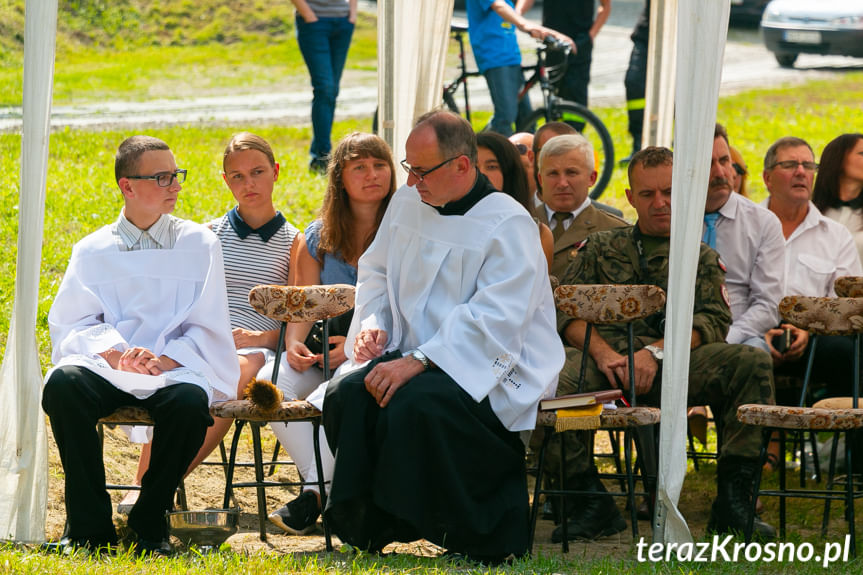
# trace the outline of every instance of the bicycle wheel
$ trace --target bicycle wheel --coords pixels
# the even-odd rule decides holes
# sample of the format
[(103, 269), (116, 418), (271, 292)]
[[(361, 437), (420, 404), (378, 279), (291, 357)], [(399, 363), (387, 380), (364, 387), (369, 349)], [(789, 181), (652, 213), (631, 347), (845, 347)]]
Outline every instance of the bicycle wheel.
[(613, 142), (609, 133), (603, 122), (595, 114), (585, 107), (574, 102), (564, 101), (557, 101), (549, 113), (546, 108), (540, 108), (536, 110), (524, 121), (519, 125), (518, 130), (523, 131), (534, 132), (536, 128), (548, 122), (560, 121), (583, 126), (580, 132), (593, 144), (598, 180), (590, 192), (591, 199), (598, 199), (610, 181), (615, 164)]

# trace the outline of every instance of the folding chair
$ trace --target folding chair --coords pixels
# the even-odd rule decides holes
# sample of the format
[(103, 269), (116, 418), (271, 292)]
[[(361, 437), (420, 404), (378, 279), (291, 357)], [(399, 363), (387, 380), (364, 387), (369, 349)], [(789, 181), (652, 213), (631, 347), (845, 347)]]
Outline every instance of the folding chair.
[[(739, 406), (737, 416), (740, 422), (764, 427), (759, 465), (754, 486), (753, 502), (745, 535), (747, 542), (751, 540), (755, 511), (754, 507), (757, 496), (775, 496), (780, 498), (780, 538), (785, 539), (786, 509), (785, 499), (789, 497), (844, 501), (852, 555), (856, 556), (854, 508), (854, 500), (863, 496), (863, 491), (855, 491), (853, 480), (846, 480), (844, 492), (833, 491), (831, 484), (829, 489), (787, 489), (785, 458), (779, 458), (779, 490), (765, 490), (760, 487), (761, 467), (766, 459), (767, 446), (773, 431), (778, 430), (780, 438), (780, 453), (784, 453), (786, 432), (791, 431), (846, 433), (845, 454), (846, 469), (852, 470), (852, 452), (851, 431), (863, 428), (863, 409), (858, 408), (861, 355), (860, 349), (863, 332), (863, 298), (821, 298), (798, 296), (787, 296), (780, 302), (779, 311), (785, 321), (811, 333), (809, 358), (803, 384), (803, 398), (810, 380), (818, 337), (826, 335), (855, 336), (853, 382), (853, 396), (848, 407), (834, 408), (825, 403), (811, 407), (795, 407), (751, 404)], [(831, 465), (835, 463), (835, 444), (833, 454)], [(826, 517), (821, 531), (826, 531)]]
[[(613, 496), (626, 497), (630, 509), (633, 537), (638, 538), (636, 494), (631, 443), (636, 442), (636, 448), (642, 455), (654, 446), (644, 445), (644, 451), (640, 449), (637, 430), (642, 427), (657, 425), (661, 416), (658, 408), (636, 406), (633, 357), (634, 353), (634, 335), (632, 322), (649, 316), (662, 309), (665, 303), (665, 293), (660, 287), (649, 285), (563, 285), (554, 290), (558, 309), (573, 317), (587, 322), (584, 350), (578, 387), (580, 392), (585, 376), (592, 328), (594, 324), (627, 323), (628, 343), (630, 406), (602, 412), (598, 430), (623, 431), (625, 474), (600, 474), (601, 478), (619, 479), (623, 477), (626, 481), (626, 490), (608, 493)], [(540, 412), (537, 419), (537, 425), (546, 429), (538, 459), (538, 468), (529, 525), (529, 550), (533, 546), (540, 495), (556, 496), (560, 498), (562, 512), (562, 552), (568, 552), (567, 517), (565, 511), (565, 496), (594, 493), (565, 488), (565, 442), (561, 441), (560, 489), (546, 489), (542, 487), (543, 467), (546, 450), (553, 434), (556, 433), (557, 412)], [(648, 490), (644, 461), (640, 475), (646, 494)]]
[[(316, 485), (319, 491), (322, 510), (326, 503), (325, 485), (320, 453), (319, 434), (321, 415), (319, 410), (306, 401), (284, 401), (274, 412), (264, 412), (250, 401), (241, 399), (214, 403), (210, 412), (216, 417), (235, 418), (235, 428), (229, 457), (223, 506), (228, 507), (235, 488), (256, 487), (260, 540), (266, 541), (267, 511), (265, 493), (266, 487), (307, 485), (306, 481), (286, 482), (266, 480), (264, 476), (260, 428), (270, 422), (310, 421), (313, 425), (314, 451), (318, 481)], [(251, 289), (249, 299), (252, 307), (261, 314), (281, 322), (277, 350), (283, 350), (287, 323), (306, 322), (325, 320), (340, 315), (354, 307), (354, 287), (346, 284), (333, 285), (287, 286), (262, 285)], [(255, 476), (254, 482), (234, 482), (234, 475), (238, 445), (242, 429), (247, 422), (252, 433)], [(323, 381), (330, 379), (329, 356), (329, 346), (324, 344), (323, 361)], [(332, 551), (331, 535), (327, 524), (322, 515), (327, 550)], [(280, 362), (277, 355), (271, 381), (277, 384)], [(324, 321), (323, 341), (328, 342), (329, 334), (327, 322)]]

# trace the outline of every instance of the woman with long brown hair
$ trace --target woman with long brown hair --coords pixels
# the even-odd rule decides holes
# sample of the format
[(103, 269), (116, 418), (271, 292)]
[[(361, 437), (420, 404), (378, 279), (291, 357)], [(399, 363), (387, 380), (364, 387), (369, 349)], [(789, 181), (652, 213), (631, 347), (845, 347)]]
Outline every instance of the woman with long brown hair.
[[(374, 135), (355, 132), (345, 137), (331, 155), (328, 171), (329, 182), (319, 217), (306, 228), (304, 237), (299, 240), (296, 273), (296, 285), (357, 283), (357, 261), (373, 240), (395, 188), (394, 165), (390, 149), (382, 139)], [(322, 353), (309, 348), (312, 342), (307, 340), (313, 324), (290, 324), (286, 337), (286, 351), (282, 355), (278, 385), (288, 398), (304, 398), (322, 382)], [(306, 483), (317, 481), (317, 475), (314, 463), (312, 425), (306, 422), (272, 423), (272, 429), (297, 466)], [(320, 496), (311, 484), (295, 499), (268, 516), (272, 522), (289, 533), (302, 534), (314, 529), (320, 510)], [(344, 342), (350, 317), (341, 317), (331, 324), (330, 350), (330, 366), (334, 368), (345, 361)], [(325, 475), (331, 472), (333, 460), (322, 437), (322, 456)], [(267, 378), (273, 369), (271, 363), (260, 371), (260, 377)]]

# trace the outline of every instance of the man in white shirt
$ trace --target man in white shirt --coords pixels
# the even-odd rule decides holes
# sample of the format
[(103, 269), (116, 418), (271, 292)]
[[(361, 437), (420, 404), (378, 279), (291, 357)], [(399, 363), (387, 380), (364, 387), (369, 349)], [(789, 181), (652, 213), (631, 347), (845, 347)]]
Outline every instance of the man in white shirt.
[(542, 192), (543, 203), (536, 208), (537, 217), (551, 228), (554, 239), (554, 253), (550, 274), (560, 278), (577, 252), (578, 245), (591, 233), (628, 225), (623, 219), (603, 210), (597, 209), (588, 195), (597, 178), (592, 145), (584, 136), (577, 134), (553, 136), (542, 147), (539, 155), (537, 175)]
[(496, 191), (476, 168), (476, 137), (466, 120), (449, 112), (433, 112), (421, 117), (407, 140), (404, 167), (409, 173), (407, 184), (395, 193), (373, 243), (359, 260), (356, 307), (345, 348), (353, 361), (372, 363), (329, 383), (322, 412), (328, 442), (335, 456), (335, 467), (325, 517), (342, 541), (376, 552), (391, 542), (423, 538), (475, 559), (493, 562), (527, 553), (528, 506), (522, 433), (534, 428), (539, 398), (553, 394), (565, 355), (555, 327), (555, 310), (535, 222), (512, 198)]
[(785, 243), (780, 222), (773, 213), (732, 191), (733, 169), (726, 129), (721, 125), (716, 123), (709, 184), (705, 208), (704, 241), (718, 252), (726, 268), (726, 282), (732, 318), (732, 324), (726, 338), (727, 343), (743, 343), (769, 351), (764, 334), (779, 324), (777, 305), (783, 295), (785, 256)]
[(69, 264), (48, 316), (52, 342), (54, 367), (47, 375), (41, 404), (49, 417), (65, 473), (66, 530), (56, 550), (64, 552), (76, 549), (103, 550), (117, 544), (111, 502), (106, 489), (101, 446), (96, 430), (97, 421), (125, 405), (147, 409), (154, 421), (151, 463), (142, 480), (140, 497), (128, 516), (128, 526), (138, 535), (137, 552), (170, 554), (166, 516), (181, 478), (200, 448), (208, 426), (214, 423), (207, 406), (213, 397), (233, 398), (239, 373), (229, 321), (221, 249), (217, 238), (206, 227), (171, 216), (187, 171), (179, 169), (166, 143), (148, 136), (134, 136), (121, 143), (115, 159), (115, 177), (126, 203), (117, 221), (90, 234), (74, 246)]
[[(783, 137), (770, 146), (765, 156), (763, 178), (769, 194), (762, 204), (779, 217), (785, 241), (785, 270), (784, 295), (835, 297), (833, 284), (838, 277), (863, 274), (857, 250), (850, 232), (842, 225), (822, 215), (810, 200), (814, 175), (817, 168), (811, 146), (804, 140), (794, 137)], [(829, 384), (831, 394), (850, 392), (851, 363), (853, 355), (853, 340), (843, 337), (821, 337), (817, 347), (813, 372), (818, 380)], [(785, 372), (802, 376), (805, 365), (804, 356), (808, 346), (809, 334), (789, 324), (783, 324), (782, 328), (767, 332), (768, 343), (787, 328), (791, 333), (791, 345), (783, 352), (770, 345), (770, 350), (779, 373)], [(790, 401), (797, 403), (798, 397), (778, 398), (777, 402)]]

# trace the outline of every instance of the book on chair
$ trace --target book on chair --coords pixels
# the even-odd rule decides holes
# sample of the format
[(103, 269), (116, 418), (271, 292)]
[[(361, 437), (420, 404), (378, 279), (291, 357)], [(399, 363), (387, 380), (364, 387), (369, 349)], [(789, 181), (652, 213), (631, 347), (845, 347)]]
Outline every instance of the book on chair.
[(547, 411), (576, 407), (580, 407), (611, 402), (622, 397), (622, 392), (619, 388), (601, 391), (562, 395), (554, 398), (544, 399), (540, 401), (540, 410)]

